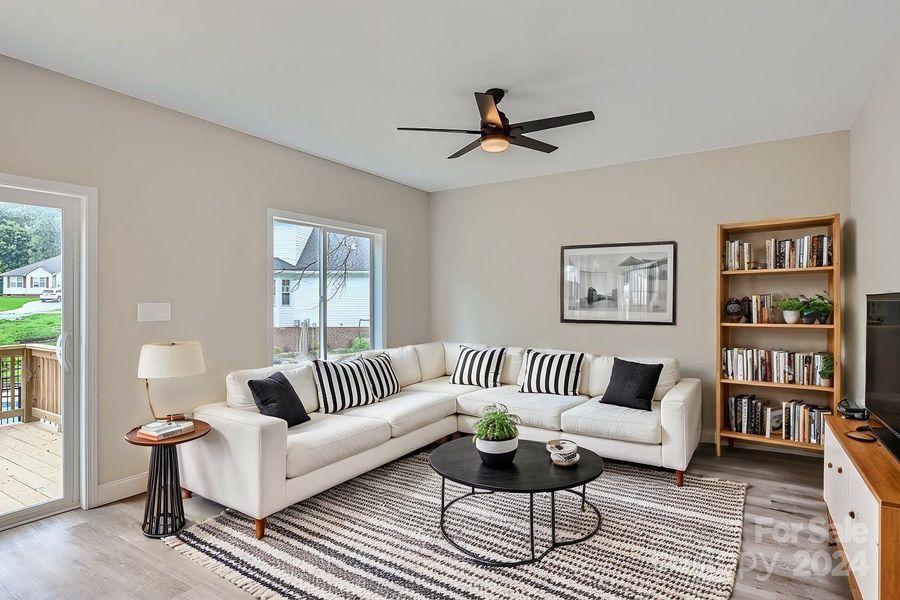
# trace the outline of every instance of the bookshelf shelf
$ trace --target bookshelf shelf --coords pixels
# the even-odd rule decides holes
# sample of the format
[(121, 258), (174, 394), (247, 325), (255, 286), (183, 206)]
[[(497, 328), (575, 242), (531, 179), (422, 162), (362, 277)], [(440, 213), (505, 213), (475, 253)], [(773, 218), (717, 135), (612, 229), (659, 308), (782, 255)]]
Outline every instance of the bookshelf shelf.
[(725, 270), (720, 273), (726, 276), (768, 275), (794, 275), (801, 274), (830, 273), (835, 271), (835, 266), (824, 266), (822, 267), (790, 268), (766, 269)]
[[(772, 437), (732, 431), (728, 424), (727, 399), (738, 391), (733, 388), (744, 386), (766, 390), (778, 398), (770, 407), (794, 396), (802, 400), (805, 393), (810, 404), (818, 404), (836, 413), (842, 387), (841, 358), (842, 337), (841, 278), (841, 223), (839, 214), (821, 216), (722, 224), (718, 226), (717, 247), (717, 348), (754, 347), (753, 339), (761, 335), (759, 346), (789, 348), (800, 346), (808, 347), (812, 340), (823, 340), (817, 350), (832, 353), (835, 359), (832, 387), (727, 379), (721, 375), (721, 358), (717, 352), (716, 413), (716, 452), (721, 456), (723, 445), (732, 446), (736, 440), (745, 442), (821, 452), (820, 444), (783, 439), (780, 432)], [(808, 288), (815, 282), (825, 282), (820, 289), (825, 289), (834, 303), (833, 322), (825, 325), (774, 323), (734, 323), (724, 320), (724, 305), (732, 295), (740, 298), (742, 289), (747, 291), (752, 276), (778, 276), (777, 288), (790, 291), (793, 282), (798, 289)], [(780, 237), (814, 236), (822, 233), (832, 237), (831, 265), (800, 268), (725, 270), (724, 250), (727, 240), (758, 242), (763, 238)], [(800, 331), (818, 331), (821, 337), (811, 338), (796, 334)], [(821, 279), (809, 279), (811, 275)]]
[(828, 324), (824, 325), (816, 324), (805, 324), (799, 323), (795, 324), (779, 323), (738, 323), (722, 322), (721, 327), (750, 328), (787, 329), (816, 330), (834, 330), (834, 324)]
[(812, 391), (833, 393), (835, 388), (813, 385), (807, 385), (779, 383), (764, 381), (736, 380), (732, 379), (721, 379), (719, 384), (732, 385), (739, 385), (757, 387), (765, 387), (789, 390), (804, 391)]
[(784, 439), (780, 437), (767, 437), (763, 435), (747, 434), (727, 430), (720, 433), (721, 437), (734, 440), (734, 439), (763, 444), (767, 444), (785, 447), (789, 447), (820, 452), (823, 451), (823, 445)]

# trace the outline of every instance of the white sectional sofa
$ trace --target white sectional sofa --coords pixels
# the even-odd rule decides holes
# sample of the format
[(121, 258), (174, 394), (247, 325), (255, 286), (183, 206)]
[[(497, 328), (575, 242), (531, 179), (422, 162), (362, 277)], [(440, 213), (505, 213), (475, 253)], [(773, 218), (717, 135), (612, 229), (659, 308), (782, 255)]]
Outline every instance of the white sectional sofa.
[[(213, 426), (210, 434), (182, 447), (179, 456), (183, 488), (256, 518), (258, 538), (263, 536), (266, 516), (456, 432), (470, 432), (484, 405), (502, 403), (521, 417), (520, 438), (538, 441), (564, 437), (605, 457), (674, 469), (677, 485), (682, 485), (683, 474), (698, 444), (701, 424), (701, 392), (699, 379), (681, 378), (677, 360), (670, 358), (628, 358), (632, 361), (664, 364), (650, 412), (599, 403), (610, 379), (614, 357), (585, 355), (577, 396), (520, 393), (524, 348), (507, 348), (498, 388), (482, 388), (450, 383), (461, 343), (434, 342), (383, 350), (390, 355), (402, 391), (379, 402), (330, 414), (319, 411), (319, 402), (311, 362), (232, 372), (226, 379), (226, 402), (199, 406), (193, 414)], [(286, 374), (312, 420), (289, 429), (285, 420), (259, 414), (247, 383), (279, 371)]]

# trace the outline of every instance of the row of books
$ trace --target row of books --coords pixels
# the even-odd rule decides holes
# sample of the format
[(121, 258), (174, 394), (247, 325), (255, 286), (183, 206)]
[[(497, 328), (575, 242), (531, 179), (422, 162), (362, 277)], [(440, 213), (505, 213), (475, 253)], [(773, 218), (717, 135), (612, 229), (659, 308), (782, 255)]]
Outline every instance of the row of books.
[(819, 444), (823, 444), (824, 417), (833, 413), (828, 408), (795, 400), (782, 402), (780, 408), (771, 406), (769, 400), (754, 397), (756, 395), (740, 394), (727, 399), (726, 409), (729, 429), (736, 432), (763, 436), (769, 438), (779, 436), (783, 439), (801, 442)]
[(727, 240), (725, 243), (723, 262), (725, 270), (731, 271), (736, 270), (747, 270), (751, 269), (752, 257), (752, 244), (748, 242), (744, 242), (737, 240)]
[(750, 296), (751, 306), (750, 318), (752, 323), (768, 323), (775, 307), (772, 294), (761, 294)]
[(766, 240), (766, 268), (770, 269), (793, 268), (804, 268), (824, 266), (830, 266), (832, 262), (832, 237), (825, 235), (807, 235), (800, 238), (779, 240), (773, 238)]
[[(765, 269), (805, 268), (832, 265), (832, 258), (833, 248), (831, 236), (823, 235), (808, 235), (799, 238), (778, 240), (774, 238), (766, 240), (765, 255)], [(755, 267), (753, 257), (753, 245), (749, 242), (737, 240), (726, 240), (723, 252), (723, 262), (725, 270), (749, 270)]]
[(757, 381), (790, 384), (824, 386), (823, 379), (820, 373), (825, 356), (832, 356), (827, 352), (792, 352), (785, 350), (778, 350), (755, 348), (722, 348), (722, 364), (723, 378), (744, 381)]
[(833, 413), (826, 407), (805, 403), (798, 400), (791, 400), (791, 402), (782, 402), (783, 422), (782, 438), (790, 440), (823, 445), (824, 425), (824, 417)]
[(155, 421), (144, 425), (138, 430), (137, 436), (153, 440), (161, 440), (186, 434), (194, 431), (194, 425), (193, 421), (187, 420), (181, 421)]
[(771, 407), (768, 400), (755, 398), (756, 395), (740, 394), (727, 399), (727, 411), (729, 428), (735, 432), (772, 437), (773, 431), (777, 436), (781, 433), (783, 421), (783, 410)]

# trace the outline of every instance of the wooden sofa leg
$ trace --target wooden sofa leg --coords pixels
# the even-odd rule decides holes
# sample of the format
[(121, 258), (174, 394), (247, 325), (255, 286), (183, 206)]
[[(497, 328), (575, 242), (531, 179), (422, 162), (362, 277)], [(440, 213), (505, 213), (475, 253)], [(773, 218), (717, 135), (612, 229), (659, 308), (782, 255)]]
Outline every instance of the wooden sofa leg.
[(264, 537), (266, 524), (266, 518), (255, 519), (255, 529), (256, 539), (260, 540)]
[(678, 487), (682, 487), (684, 483), (684, 471), (682, 470), (676, 470), (675, 473), (675, 478), (676, 486)]
[(187, 499), (192, 497), (192, 492), (186, 488), (182, 487), (181, 490), (181, 496), (183, 499)]

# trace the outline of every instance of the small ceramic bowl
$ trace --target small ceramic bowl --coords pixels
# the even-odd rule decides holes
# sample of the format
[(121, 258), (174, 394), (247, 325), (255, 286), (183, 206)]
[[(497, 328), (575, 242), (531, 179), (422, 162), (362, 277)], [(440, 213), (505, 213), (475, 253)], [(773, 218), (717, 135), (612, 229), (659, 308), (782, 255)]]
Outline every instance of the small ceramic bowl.
[(567, 468), (573, 467), (577, 464), (580, 459), (580, 455), (576, 453), (574, 457), (568, 458), (564, 458), (557, 453), (551, 453), (551, 460), (553, 464), (560, 467)]
[(546, 442), (546, 448), (548, 452), (552, 454), (555, 453), (565, 455), (570, 455), (574, 456), (577, 452), (578, 448), (577, 444), (569, 440), (561, 439), (554, 439)]

